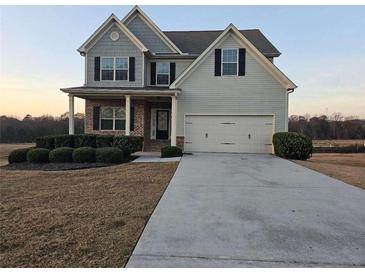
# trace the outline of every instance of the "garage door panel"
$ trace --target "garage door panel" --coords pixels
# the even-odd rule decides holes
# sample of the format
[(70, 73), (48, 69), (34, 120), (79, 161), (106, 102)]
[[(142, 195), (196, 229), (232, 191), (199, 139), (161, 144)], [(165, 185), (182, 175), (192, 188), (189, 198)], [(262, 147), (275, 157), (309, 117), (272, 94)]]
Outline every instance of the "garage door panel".
[(214, 152), (271, 153), (271, 141), (273, 129), (273, 116), (258, 116), (230, 115), (221, 116), (217, 115), (187, 115), (185, 121), (185, 150), (188, 151)]

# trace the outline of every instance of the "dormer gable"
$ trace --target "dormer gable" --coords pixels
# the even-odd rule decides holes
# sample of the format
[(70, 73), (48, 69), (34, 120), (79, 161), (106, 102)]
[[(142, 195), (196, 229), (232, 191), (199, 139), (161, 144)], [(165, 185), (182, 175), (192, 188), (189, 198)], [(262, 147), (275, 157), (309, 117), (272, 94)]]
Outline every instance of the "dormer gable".
[(117, 17), (113, 14), (111, 14), (107, 20), (79, 47), (78, 51), (79, 51), (81, 55), (83, 55), (95, 45), (100, 38), (108, 31), (114, 26), (118, 28), (133, 44), (143, 52), (147, 52), (148, 50), (145, 46), (127, 27), (123, 25)]
[(147, 15), (137, 6), (135, 6), (121, 21), (152, 53), (172, 53), (183, 54), (179, 48), (167, 37)]

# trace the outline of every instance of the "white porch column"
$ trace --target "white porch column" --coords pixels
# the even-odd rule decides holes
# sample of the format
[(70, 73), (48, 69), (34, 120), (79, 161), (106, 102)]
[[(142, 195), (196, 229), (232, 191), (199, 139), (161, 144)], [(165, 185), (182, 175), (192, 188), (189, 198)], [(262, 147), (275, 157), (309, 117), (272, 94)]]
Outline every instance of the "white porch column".
[(171, 99), (171, 146), (176, 146), (176, 133), (177, 115), (177, 100), (176, 96), (172, 96)]
[(74, 133), (74, 96), (70, 94), (68, 95), (69, 97), (69, 135), (73, 135)]
[(125, 110), (126, 118), (125, 131), (125, 135), (128, 136), (130, 135), (130, 122), (131, 108), (130, 95), (126, 95), (125, 98), (126, 101), (125, 102), (126, 112)]

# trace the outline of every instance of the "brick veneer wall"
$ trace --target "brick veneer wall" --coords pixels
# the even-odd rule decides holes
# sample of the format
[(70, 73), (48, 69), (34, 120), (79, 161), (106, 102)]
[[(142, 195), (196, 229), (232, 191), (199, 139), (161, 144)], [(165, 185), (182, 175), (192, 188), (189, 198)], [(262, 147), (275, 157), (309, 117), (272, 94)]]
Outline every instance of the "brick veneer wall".
[[(93, 130), (93, 106), (111, 106), (118, 107), (125, 106), (125, 102), (124, 98), (119, 100), (85, 100), (85, 133), (102, 134), (109, 134), (124, 135), (126, 131), (122, 130), (118, 130), (114, 131), (110, 130), (106, 131), (106, 130), (100, 131), (102, 130)], [(145, 120), (144, 122), (145, 100), (131, 100), (131, 104), (134, 108), (134, 113), (135, 117), (134, 124), (134, 130), (130, 132), (132, 136), (144, 136), (144, 128)]]
[(177, 136), (176, 139), (176, 146), (182, 148), (180, 149), (184, 150), (184, 136)]

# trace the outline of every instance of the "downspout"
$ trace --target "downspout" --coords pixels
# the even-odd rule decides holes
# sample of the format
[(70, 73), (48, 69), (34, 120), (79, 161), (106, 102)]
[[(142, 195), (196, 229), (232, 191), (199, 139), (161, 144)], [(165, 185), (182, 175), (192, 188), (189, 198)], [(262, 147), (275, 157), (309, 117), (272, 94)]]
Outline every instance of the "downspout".
[(291, 89), (287, 89), (286, 98), (285, 97), (286, 103), (286, 107), (285, 122), (285, 130), (287, 133), (288, 129), (288, 108), (289, 94), (293, 92), (294, 92), (294, 88), (289, 88)]

